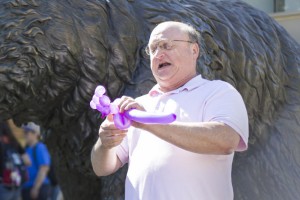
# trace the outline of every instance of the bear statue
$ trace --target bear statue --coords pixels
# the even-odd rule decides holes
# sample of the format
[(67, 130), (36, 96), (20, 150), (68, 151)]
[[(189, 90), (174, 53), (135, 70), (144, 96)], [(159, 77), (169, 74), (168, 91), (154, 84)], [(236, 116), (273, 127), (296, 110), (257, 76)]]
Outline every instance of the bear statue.
[(300, 45), (274, 20), (265, 13), (254, 8), (243, 2), (234, 0), (99, 0), (1, 0), (0, 5), (0, 121), (12, 118), (19, 125), (25, 122), (32, 121), (40, 124), (45, 130), (43, 137), (49, 148), (57, 169), (58, 177), (65, 199), (79, 200), (86, 199), (123, 199), (126, 166), (113, 175), (99, 178), (92, 171), (90, 160), (91, 149), (98, 137), (98, 129), (102, 120), (99, 113), (89, 108), (89, 102), (97, 85), (104, 85), (112, 99), (125, 95), (136, 97), (146, 93), (155, 83), (149, 64), (149, 59), (145, 51), (151, 31), (160, 22), (173, 20), (192, 24), (201, 34), (201, 55), (198, 61), (198, 72), (208, 79), (219, 79), (229, 82), (241, 93), (248, 111), (250, 132), (248, 151), (235, 155), (232, 173), (235, 199), (290, 200), (299, 199), (300, 189)]

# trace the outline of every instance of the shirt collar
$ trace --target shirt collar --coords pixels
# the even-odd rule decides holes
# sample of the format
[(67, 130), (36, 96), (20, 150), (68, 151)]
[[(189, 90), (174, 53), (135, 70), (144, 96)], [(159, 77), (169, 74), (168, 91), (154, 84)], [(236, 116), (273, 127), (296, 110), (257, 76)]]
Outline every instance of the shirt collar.
[(180, 87), (174, 90), (168, 92), (164, 92), (160, 90), (159, 85), (157, 84), (150, 90), (148, 94), (153, 97), (164, 94), (174, 94), (179, 93), (185, 90), (190, 91), (196, 88), (197, 88), (205, 83), (205, 79), (203, 79), (201, 75), (198, 75), (187, 82), (187, 83)]

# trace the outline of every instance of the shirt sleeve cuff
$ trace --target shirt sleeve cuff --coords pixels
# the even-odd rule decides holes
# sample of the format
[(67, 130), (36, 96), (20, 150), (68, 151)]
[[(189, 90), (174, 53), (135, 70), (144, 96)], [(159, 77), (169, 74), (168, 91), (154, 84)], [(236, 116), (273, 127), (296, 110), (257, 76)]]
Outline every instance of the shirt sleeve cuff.
[(123, 167), (127, 162), (128, 164), (128, 153), (127, 155), (126, 151), (122, 145), (119, 145), (117, 148), (116, 153), (118, 157), (122, 164)]
[(236, 152), (240, 152), (244, 151), (248, 149), (248, 131), (246, 130), (243, 131), (243, 130), (233, 123), (226, 120), (222, 120), (218, 121), (224, 123), (232, 128), (239, 134), (240, 138), (239, 144), (238, 145), (236, 149), (235, 150)]

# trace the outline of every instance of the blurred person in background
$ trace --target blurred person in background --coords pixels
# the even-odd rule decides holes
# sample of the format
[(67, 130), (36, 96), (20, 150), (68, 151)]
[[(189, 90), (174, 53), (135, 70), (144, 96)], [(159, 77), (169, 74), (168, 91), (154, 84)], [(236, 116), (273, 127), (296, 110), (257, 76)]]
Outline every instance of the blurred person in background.
[(23, 186), (22, 192), (22, 196), (23, 200), (47, 200), (50, 194), (50, 181), (47, 175), (50, 168), (50, 164), (51, 162), (49, 153), (47, 149), (46, 145), (39, 141), (40, 133), (40, 126), (32, 122), (30, 122), (22, 126), (24, 132), (27, 145), (26, 152), (29, 156), (31, 161), (31, 165), (32, 166), (28, 167), (29, 179)]
[(23, 148), (19, 143), (9, 125), (9, 121), (5, 122), (0, 122), (0, 200), (19, 200), (21, 195), (21, 184), (28, 180), (28, 176), (26, 166), (29, 166), (31, 164), (28, 156)]

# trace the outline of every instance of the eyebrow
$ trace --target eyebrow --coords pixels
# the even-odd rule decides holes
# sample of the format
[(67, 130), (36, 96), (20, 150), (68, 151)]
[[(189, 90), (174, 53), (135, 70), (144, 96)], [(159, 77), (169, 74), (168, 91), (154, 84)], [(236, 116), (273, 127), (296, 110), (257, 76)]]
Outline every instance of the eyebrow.
[[(170, 40), (172, 39), (164, 38), (159, 38), (161, 39), (156, 39), (152, 40), (152, 43), (159, 42), (165, 40)], [(149, 42), (148, 45), (150, 44)]]

